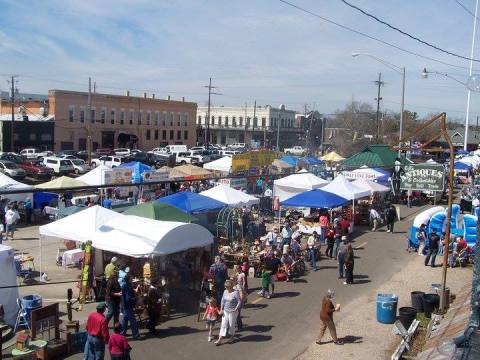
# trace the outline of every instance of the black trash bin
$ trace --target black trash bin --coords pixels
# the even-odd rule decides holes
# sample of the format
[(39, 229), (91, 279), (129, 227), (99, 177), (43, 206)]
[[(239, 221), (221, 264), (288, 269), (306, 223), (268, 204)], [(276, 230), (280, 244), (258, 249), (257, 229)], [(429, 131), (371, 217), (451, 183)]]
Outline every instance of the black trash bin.
[(398, 318), (404, 327), (408, 330), (411, 324), (415, 319), (417, 314), (417, 310), (415, 308), (411, 307), (403, 307), (399, 308), (399, 314)]
[(423, 304), (425, 316), (428, 318), (432, 318), (431, 317), (432, 312), (436, 309), (438, 309), (440, 301), (440, 296), (436, 294), (424, 294), (423, 297)]
[(421, 291), (415, 291), (411, 292), (411, 305), (415, 310), (416, 308), (417, 313), (421, 313), (424, 311), (423, 306), (423, 296), (425, 293)]

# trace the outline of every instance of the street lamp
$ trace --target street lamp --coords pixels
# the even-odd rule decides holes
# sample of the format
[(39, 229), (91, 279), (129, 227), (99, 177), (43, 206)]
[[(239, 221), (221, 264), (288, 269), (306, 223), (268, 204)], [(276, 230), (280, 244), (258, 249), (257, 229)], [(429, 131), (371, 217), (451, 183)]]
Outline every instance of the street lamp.
[(462, 85), (468, 89), (468, 94), (467, 109), (464, 139), (464, 150), (467, 151), (468, 139), (468, 122), (470, 102), (470, 92), (480, 92), (480, 75), (476, 74), (470, 74), (467, 78), (466, 82), (463, 82), (452, 76), (447, 73), (440, 72), (434, 71), (428, 71), (425, 67), (421, 74), (422, 78), (427, 79), (429, 74), (433, 74), (442, 76), (452, 80)]
[(384, 60), (378, 57), (368, 53), (363, 53), (355, 52), (351, 53), (352, 57), (367, 56), (379, 62), (393, 70), (401, 75), (402, 75), (402, 81), (401, 104), (400, 118), (399, 135), (399, 148), (398, 153), (400, 157), (401, 152), (400, 147), (401, 149), (400, 139), (402, 138), (403, 126), (403, 119), (405, 100), (405, 67), (400, 67)]

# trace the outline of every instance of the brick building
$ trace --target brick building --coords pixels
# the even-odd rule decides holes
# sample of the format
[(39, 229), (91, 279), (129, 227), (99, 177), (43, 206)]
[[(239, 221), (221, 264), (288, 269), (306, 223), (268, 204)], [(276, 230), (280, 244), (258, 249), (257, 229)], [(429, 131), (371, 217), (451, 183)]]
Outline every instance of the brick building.
[(88, 92), (82, 92), (59, 90), (50, 90), (48, 94), (49, 112), (55, 116), (55, 150), (87, 150), (87, 138), (91, 136), (93, 149), (99, 148), (132, 147), (147, 151), (159, 146), (170, 144), (184, 144), (191, 146), (195, 144), (196, 138), (196, 128), (195, 119), (198, 104), (191, 102), (172, 100), (168, 96), (166, 100), (156, 99), (154, 95), (148, 98), (145, 92), (143, 97), (130, 96), (129, 91), (125, 96), (105, 94), (92, 93), (90, 114), (88, 111)]

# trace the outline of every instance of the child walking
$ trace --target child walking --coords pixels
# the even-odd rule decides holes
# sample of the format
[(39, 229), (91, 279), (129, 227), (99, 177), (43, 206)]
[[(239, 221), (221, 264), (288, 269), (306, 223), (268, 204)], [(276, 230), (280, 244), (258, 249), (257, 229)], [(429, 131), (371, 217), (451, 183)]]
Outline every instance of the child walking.
[(215, 298), (210, 298), (209, 303), (203, 316), (203, 320), (207, 320), (207, 327), (209, 331), (208, 337), (208, 341), (211, 342), (213, 339), (212, 332), (219, 315), (220, 310), (219, 309)]
[(264, 265), (262, 268), (262, 282), (261, 280), (262, 287), (261, 296), (265, 297), (269, 299), (270, 299), (269, 286), (270, 282), (270, 278), (271, 272), (266, 270), (266, 268)]

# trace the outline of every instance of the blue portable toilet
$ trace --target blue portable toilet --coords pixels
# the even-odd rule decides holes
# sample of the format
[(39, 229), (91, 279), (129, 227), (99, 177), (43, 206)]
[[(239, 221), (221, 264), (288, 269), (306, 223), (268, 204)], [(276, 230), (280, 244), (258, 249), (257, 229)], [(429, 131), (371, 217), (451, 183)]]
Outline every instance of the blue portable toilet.
[(397, 308), (398, 300), (398, 296), (394, 294), (377, 294), (377, 302), (376, 313), (377, 321), (381, 323), (388, 324), (393, 324), (396, 320)]

